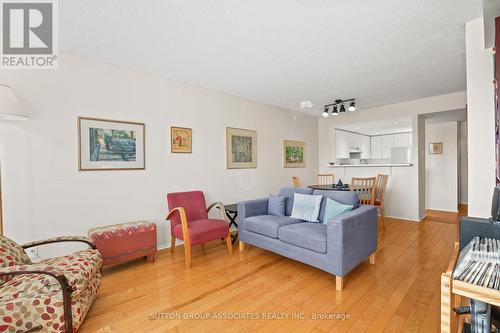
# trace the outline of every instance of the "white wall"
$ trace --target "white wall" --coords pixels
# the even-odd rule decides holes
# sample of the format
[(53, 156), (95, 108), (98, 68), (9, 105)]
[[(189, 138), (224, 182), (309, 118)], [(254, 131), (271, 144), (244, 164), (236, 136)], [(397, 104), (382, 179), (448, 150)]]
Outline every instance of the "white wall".
[[(458, 122), (445, 122), (441, 123), (426, 124), (425, 131), (425, 143), (427, 148), (425, 165), (426, 167), (426, 183), (425, 187), (426, 191), (426, 209), (456, 212), (458, 211), (457, 193), (458, 191), (458, 177), (457, 173), (458, 167), (458, 153), (457, 140), (458, 134), (457, 130), (458, 126)], [(429, 143), (443, 143), (443, 154), (429, 154)]]
[(468, 142), (467, 133), (467, 122), (462, 120), (459, 124), (459, 163), (459, 203), (467, 205), (468, 203), (468, 151), (467, 140)]
[[(328, 167), (328, 161), (335, 159), (335, 138), (334, 131), (335, 127), (342, 125), (386, 119), (393, 119), (408, 116), (412, 117), (413, 131), (413, 166), (393, 168), (389, 178), (386, 199), (386, 216), (416, 221), (424, 217), (423, 210), (419, 204), (419, 181), (423, 181), (418, 171), (419, 165), (417, 156), (419, 148), (419, 136), (418, 115), (428, 113), (460, 109), (464, 109), (466, 102), (466, 92), (458, 92), (449, 94), (404, 102), (368, 109), (363, 109), (358, 112), (346, 113), (339, 116), (319, 119), (319, 167), (321, 172), (331, 172), (336, 170)], [(374, 176), (378, 173), (388, 173), (387, 169), (365, 168), (356, 168), (367, 170), (353, 171), (357, 174), (350, 174), (349, 177), (356, 176), (360, 173)]]
[(493, 80), (494, 76), (494, 69), (492, 49), (484, 49), (484, 34), (483, 19), (481, 18), (466, 23), (466, 60), (467, 82), (467, 95), (468, 145), (469, 162), (468, 175), (469, 180), (468, 187), (468, 215), (476, 217), (490, 217), (491, 198), (495, 182), (495, 113)]
[[(198, 189), (205, 191), (208, 202), (219, 201), (231, 203), (276, 193), (282, 186), (291, 186), (291, 175), (300, 176), (305, 184), (314, 183), (318, 169), (317, 136), (317, 119), (303, 114), (200, 88), (190, 86), (62, 54), (59, 70), (37, 71), (2, 71), (0, 81), (11, 86), (31, 113), (31, 120), (24, 122), (0, 122), (0, 163), (2, 167), (2, 188), (4, 196), (5, 234), (20, 242), (57, 235), (85, 235), (90, 227), (143, 219), (158, 221), (160, 247), (169, 243), (169, 230), (164, 220), (167, 209), (165, 199), (168, 192)], [(146, 171), (117, 171), (77, 172), (77, 115), (142, 122), (146, 122)], [(251, 129), (258, 131), (258, 169), (226, 170), (226, 126)], [(306, 141), (306, 169), (283, 169), (282, 164), (282, 142), (285, 139)], [(193, 128), (193, 154), (170, 154), (170, 129), (172, 125)]]

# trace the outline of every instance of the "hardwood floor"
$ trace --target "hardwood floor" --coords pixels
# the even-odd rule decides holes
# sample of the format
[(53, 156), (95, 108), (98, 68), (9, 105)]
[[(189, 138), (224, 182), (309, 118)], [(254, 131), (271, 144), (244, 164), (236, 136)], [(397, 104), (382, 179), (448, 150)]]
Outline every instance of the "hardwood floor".
[[(185, 270), (182, 246), (172, 254), (167, 251), (161, 251), (155, 264), (149, 264), (142, 260), (105, 270), (99, 299), (95, 302), (79, 332), (316, 332), (438, 332), (440, 323), (440, 275), (446, 268), (456, 239), (458, 214), (451, 215), (433, 212), (421, 223), (408, 222), (386, 218), (386, 230), (380, 232), (376, 265), (370, 265), (367, 260), (346, 276), (344, 290), (340, 293), (335, 291), (335, 277), (322, 271), (252, 246), (246, 246), (243, 253), (236, 251), (229, 256), (224, 242), (215, 242), (192, 249), (192, 269)], [(255, 319), (184, 319), (186, 315), (201, 316), (207, 313), (220, 315), (259, 316)], [(345, 320), (326, 319), (319, 320), (317, 314), (344, 314)], [(263, 318), (263, 313), (284, 317), (273, 320)]]

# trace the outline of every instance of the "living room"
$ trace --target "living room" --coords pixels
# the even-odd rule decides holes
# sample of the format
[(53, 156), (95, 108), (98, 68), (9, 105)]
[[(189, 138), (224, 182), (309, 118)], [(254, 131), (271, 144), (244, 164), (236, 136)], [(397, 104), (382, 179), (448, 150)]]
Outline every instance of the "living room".
[[(455, 298), (455, 311), (443, 312), (441, 276), (456, 256), (455, 241), (464, 249), (459, 218), (492, 218), (491, 201), (498, 178), (498, 123), (495, 85), (495, 21), (500, 8), (489, 0), (367, 4), (295, 1), (286, 4), (260, 1), (249, 4), (164, 1), (141, 4), (131, 1), (84, 2), (45, 0), (33, 8), (19, 1), (1, 0), (3, 37), (0, 82), (0, 250), (0, 332), (131, 332), (282, 331), (313, 332), (449, 331), (471, 322), (475, 312), (458, 315), (457, 305), (468, 306), (468, 297)], [(450, 112), (461, 116), (443, 119), (455, 129), (444, 138), (429, 129), (431, 120)], [(367, 146), (341, 142), (340, 131), (363, 136)], [(492, 325), (498, 325), (498, 290), (492, 290)], [(463, 127), (464, 153), (460, 153), (460, 121)], [(445, 199), (452, 205), (434, 204)]]

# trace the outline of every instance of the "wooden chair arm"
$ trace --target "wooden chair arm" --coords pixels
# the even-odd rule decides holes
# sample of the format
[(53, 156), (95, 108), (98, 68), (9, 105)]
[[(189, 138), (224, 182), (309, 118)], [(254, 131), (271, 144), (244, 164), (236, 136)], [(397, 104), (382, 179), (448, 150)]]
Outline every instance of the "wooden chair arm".
[(225, 212), (226, 212), (224, 205), (222, 202), (214, 202), (216, 203), (212, 203), (207, 209), (207, 213), (209, 212), (215, 207), (219, 208), (219, 211), (220, 209), (222, 219), (225, 220), (226, 218)]
[(24, 270), (20, 271), (0, 272), (0, 278), (4, 277), (13, 276), (32, 274), (47, 275), (52, 277), (56, 279), (61, 286), (61, 289), (63, 297), (64, 320), (65, 324), (65, 332), (73, 332), (73, 319), (71, 309), (71, 297), (72, 289), (68, 282), (67, 278), (63, 275), (59, 275), (51, 272), (40, 270)]
[(188, 246), (190, 246), (189, 234), (188, 223), (185, 210), (183, 207), (176, 207), (172, 209), (171, 209), (168, 214), (165, 220), (169, 220), (175, 213), (179, 213), (181, 219), (181, 223), (183, 234), (183, 239), (184, 243)]

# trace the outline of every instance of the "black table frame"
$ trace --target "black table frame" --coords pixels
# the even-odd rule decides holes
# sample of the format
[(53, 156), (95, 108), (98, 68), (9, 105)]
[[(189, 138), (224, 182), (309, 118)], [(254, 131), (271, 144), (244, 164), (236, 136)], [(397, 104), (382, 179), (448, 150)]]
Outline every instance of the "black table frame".
[[(235, 225), (238, 229), (238, 225), (236, 221), (238, 214), (237, 208), (237, 204), (229, 204), (231, 205), (226, 205), (224, 206), (226, 215), (230, 221), (229, 226), (230, 229), (232, 225)], [(238, 237), (238, 233), (236, 230), (236, 235), (231, 235), (233, 245), (234, 243)]]

